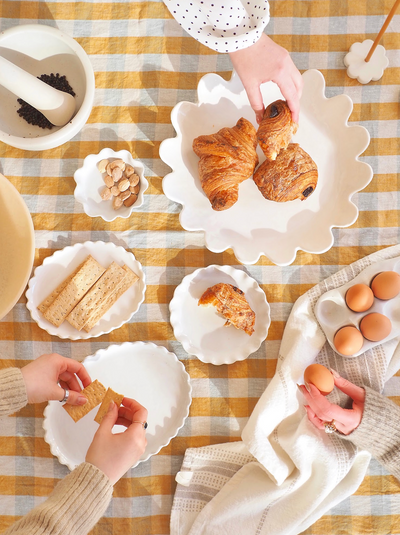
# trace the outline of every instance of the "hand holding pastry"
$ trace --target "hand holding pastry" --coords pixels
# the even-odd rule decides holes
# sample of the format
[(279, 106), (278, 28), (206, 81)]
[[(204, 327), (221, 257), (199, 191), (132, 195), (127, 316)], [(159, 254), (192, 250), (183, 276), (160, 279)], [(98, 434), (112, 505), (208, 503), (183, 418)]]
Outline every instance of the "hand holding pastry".
[(73, 405), (82, 405), (86, 403), (86, 398), (79, 394), (82, 389), (78, 381), (78, 377), (85, 388), (91, 383), (90, 376), (82, 364), (72, 359), (54, 353), (41, 356), (21, 369), (27, 392), (28, 403), (39, 403), (51, 400), (62, 400), (65, 394), (64, 388), (69, 390), (68, 404)]
[(314, 426), (321, 430), (325, 430), (325, 424), (333, 421), (334, 425), (338, 431), (345, 435), (349, 434), (357, 428), (361, 421), (364, 409), (365, 391), (363, 388), (357, 386), (336, 374), (334, 376), (335, 386), (353, 399), (352, 409), (345, 409), (335, 404), (330, 403), (326, 397), (320, 393), (318, 389), (312, 384), (307, 385), (309, 390), (303, 385), (299, 387), (304, 396), (307, 401), (306, 410), (309, 419)]
[[(147, 426), (146, 422), (147, 418), (147, 410), (135, 400), (125, 397), (119, 409), (115, 403), (111, 402), (107, 413), (102, 420), (100, 426), (95, 435), (86, 455), (86, 461), (96, 466), (106, 474), (113, 485), (137, 462), (144, 451), (147, 444), (145, 430)], [(127, 428), (124, 432), (113, 434), (112, 429), (115, 425), (122, 425)]]
[(299, 117), (300, 100), (303, 84), (303, 80), (300, 73), (291, 59), (289, 54), (286, 50), (275, 43), (265, 34), (262, 34), (259, 40), (251, 46), (234, 52), (230, 53), (230, 57), (234, 68), (238, 74), (248, 95), (250, 104), (256, 115), (257, 122), (260, 123), (263, 117), (264, 107), (263, 101), (260, 89), (260, 85), (265, 82), (272, 81), (277, 84), (287, 102), (292, 113), (293, 122), (298, 123)]

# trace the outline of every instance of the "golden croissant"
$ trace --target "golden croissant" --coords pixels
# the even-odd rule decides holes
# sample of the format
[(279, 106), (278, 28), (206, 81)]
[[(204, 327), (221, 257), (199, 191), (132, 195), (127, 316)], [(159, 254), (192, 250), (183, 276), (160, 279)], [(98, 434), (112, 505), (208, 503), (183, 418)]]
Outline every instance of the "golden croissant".
[(245, 296), (244, 292), (238, 288), (228, 283), (218, 283), (207, 289), (202, 295), (198, 302), (198, 306), (212, 306), (216, 307), (217, 311), (224, 316), (227, 320), (225, 324), (227, 326), (231, 324), (237, 328), (245, 331), (250, 337), (254, 331), (255, 314), (248, 303)]
[(318, 177), (318, 170), (316, 164), (308, 154), (297, 143), (290, 143), (287, 149), (280, 152), (275, 161), (266, 160), (259, 166), (254, 175), (254, 181), (264, 197), (269, 200), (280, 202), (290, 201), (298, 198), (303, 200), (312, 194), (317, 185)]
[(200, 159), (198, 166), (201, 185), (214, 210), (219, 211), (229, 209), (238, 199), (239, 184), (251, 176), (259, 160), (256, 152), (257, 142), (256, 131), (253, 125), (246, 119), (241, 118), (233, 128), (224, 127), (215, 134), (198, 136), (193, 142), (193, 150)]
[(297, 123), (293, 122), (291, 112), (286, 102), (282, 100), (277, 100), (269, 105), (264, 112), (263, 118), (259, 126), (257, 133), (258, 142), (267, 159), (274, 161), (282, 149), (286, 149), (291, 140), (292, 136), (297, 132), (298, 127)]

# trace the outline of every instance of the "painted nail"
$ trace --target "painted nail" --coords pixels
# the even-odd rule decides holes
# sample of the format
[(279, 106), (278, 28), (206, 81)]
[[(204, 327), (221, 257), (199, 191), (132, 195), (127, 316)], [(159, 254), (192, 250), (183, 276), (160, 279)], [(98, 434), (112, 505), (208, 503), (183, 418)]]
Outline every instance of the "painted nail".
[(308, 383), (305, 381), (305, 387), (308, 392), (311, 393), (311, 389)]
[(302, 386), (296, 383), (296, 385), (299, 391), (303, 394), (303, 392), (301, 387)]
[(111, 412), (113, 410), (114, 406), (114, 402), (115, 401), (111, 400), (108, 408), (108, 412)]
[(77, 401), (78, 401), (79, 406), (80, 405), (82, 405), (86, 404), (87, 400), (87, 398), (83, 396), (79, 396)]
[(330, 368), (330, 370), (332, 374), (335, 378), (339, 378), (340, 376), (340, 375), (337, 371), (332, 368)]

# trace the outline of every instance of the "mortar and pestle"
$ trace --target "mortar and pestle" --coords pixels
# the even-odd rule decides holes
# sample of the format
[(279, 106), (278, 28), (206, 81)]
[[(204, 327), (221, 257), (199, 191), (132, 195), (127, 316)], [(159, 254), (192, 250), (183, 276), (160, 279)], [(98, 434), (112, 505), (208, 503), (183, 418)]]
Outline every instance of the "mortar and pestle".
[[(66, 142), (78, 133), (87, 121), (93, 105), (95, 86), (93, 69), (88, 57), (82, 47), (72, 38), (52, 27), (41, 25), (24, 25), (15, 27), (0, 33), (0, 120), (0, 140), (14, 147), (26, 150), (43, 150), (56, 147)], [(22, 99), (44, 115), (54, 126), (51, 130), (26, 122), (16, 111), (21, 107), (16, 98)], [(44, 74), (48, 75), (57, 73), (65, 77), (75, 93), (75, 97), (66, 92), (54, 88), (37, 78)]]

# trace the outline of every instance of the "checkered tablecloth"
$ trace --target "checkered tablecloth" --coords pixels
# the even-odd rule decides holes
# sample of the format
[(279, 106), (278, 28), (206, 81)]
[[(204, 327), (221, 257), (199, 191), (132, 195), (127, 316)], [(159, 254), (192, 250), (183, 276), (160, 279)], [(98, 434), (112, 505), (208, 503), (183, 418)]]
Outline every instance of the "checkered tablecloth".
[[(141, 340), (165, 346), (182, 360), (192, 380), (193, 398), (189, 417), (176, 438), (156, 456), (132, 470), (115, 486), (114, 497), (106, 513), (92, 533), (96, 535), (163, 535), (169, 533), (169, 516), (176, 484), (174, 480), (186, 448), (238, 440), (249, 415), (274, 373), (281, 337), (292, 305), (301, 294), (342, 267), (377, 250), (399, 242), (400, 113), (399, 96), (400, 68), (400, 13), (395, 16), (382, 40), (390, 63), (381, 80), (363, 86), (347, 77), (343, 59), (352, 43), (376, 36), (394, 0), (273, 0), (267, 33), (279, 44), (288, 49), (301, 72), (313, 67), (324, 73), (327, 97), (345, 93), (351, 97), (355, 106), (349, 121), (367, 127), (372, 140), (362, 159), (373, 167), (374, 177), (369, 186), (353, 198), (361, 212), (354, 226), (334, 230), (335, 245), (323, 255), (300, 253), (289, 267), (277, 267), (265, 258), (245, 270), (260, 283), (271, 306), (272, 321), (266, 342), (246, 360), (227, 366), (208, 365), (188, 355), (174, 337), (167, 308), (175, 289), (185, 275), (211, 264), (240, 266), (231, 250), (217, 255), (206, 250), (202, 232), (185, 232), (178, 221), (180, 206), (168, 200), (162, 192), (162, 178), (170, 169), (158, 158), (159, 142), (175, 135), (170, 120), (171, 109), (182, 100), (196, 102), (196, 84), (205, 73), (216, 72), (229, 80), (232, 68), (228, 56), (211, 51), (186, 34), (170, 15), (162, 1), (98, 0), (1, 0), (0, 5), (0, 31), (22, 24), (37, 23), (56, 27), (75, 38), (87, 52), (94, 67), (96, 83), (95, 103), (87, 124), (75, 138), (60, 147), (42, 152), (26, 152), (0, 143), (0, 170), (21, 193), (31, 212), (35, 230), (36, 249), (34, 268), (59, 248), (88, 240), (111, 241), (133, 252), (145, 271), (147, 286), (145, 301), (129, 323), (102, 338), (72, 342), (48, 335), (31, 320), (24, 294), (11, 312), (0, 321), (0, 366), (22, 366), (43, 353), (55, 352), (79, 360), (112, 343)], [(44, 405), (27, 407), (14, 416), (0, 419), (0, 532), (47, 497), (58, 480), (69, 472), (52, 455), (43, 437), (42, 425)], [(105, 147), (128, 150), (145, 165), (145, 174), (150, 184), (143, 207), (129, 218), (107, 223), (99, 218), (89, 218), (74, 198), (74, 173), (88, 154), (98, 152)], [(305, 531), (309, 535), (400, 534), (400, 484), (374, 460), (359, 490)], [(389, 381), (384, 393), (400, 401), (400, 374)]]

